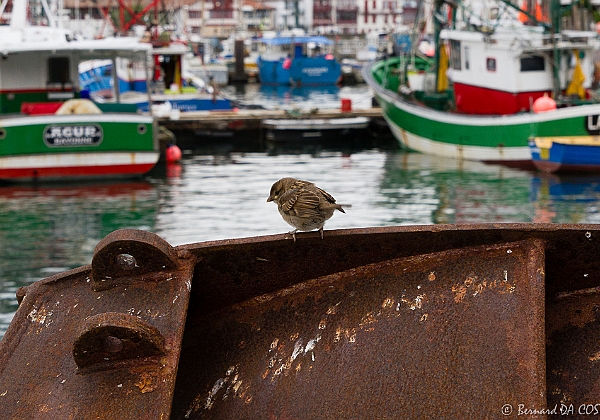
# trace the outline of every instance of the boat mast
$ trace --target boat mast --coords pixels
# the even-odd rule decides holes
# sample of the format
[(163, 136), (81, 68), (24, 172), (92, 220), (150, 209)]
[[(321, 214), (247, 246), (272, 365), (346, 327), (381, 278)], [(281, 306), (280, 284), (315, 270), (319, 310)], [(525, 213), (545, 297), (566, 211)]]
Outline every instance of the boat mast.
[(13, 0), (13, 7), (11, 16), (10, 27), (17, 30), (24, 29), (27, 24), (27, 0)]
[(553, 97), (555, 101), (558, 101), (561, 93), (560, 86), (560, 53), (557, 46), (560, 35), (560, 23), (561, 17), (560, 0), (550, 0), (551, 29), (550, 29), (552, 38), (553, 50)]
[(115, 99), (116, 103), (120, 103), (120, 88), (118, 74), (117, 60), (118, 58), (116, 53), (113, 53), (110, 58), (112, 62), (112, 66), (113, 70), (112, 74), (113, 84), (113, 92)]
[(433, 14), (434, 32), (434, 39), (433, 44), (435, 48), (434, 53), (434, 62), (436, 63), (435, 70), (435, 91), (438, 91), (439, 82), (440, 74), (439, 76), (441, 63), (440, 60), (440, 48), (442, 47), (440, 43), (440, 35), (442, 28), (442, 10), (445, 0), (435, 0), (435, 13)]
[(440, 70), (441, 62), (440, 51), (442, 47), (440, 43), (440, 36), (442, 28), (442, 25), (447, 25), (448, 23), (447, 15), (443, 15), (443, 7), (446, 3), (454, 11), (457, 9), (458, 5), (455, 0), (435, 0), (435, 13), (433, 14), (434, 26), (434, 38), (435, 54), (434, 59), (436, 64), (435, 71), (436, 76), (435, 80), (436, 92), (439, 93), (440, 79)]
[(8, 2), (8, 0), (3, 0), (1, 4), (0, 5), (0, 18), (1, 18), (6, 6)]
[(410, 60), (408, 56), (404, 61), (401, 83), (407, 84), (407, 77), (409, 64), (414, 61), (414, 55), (418, 49), (417, 45), (420, 39), (420, 21), (424, 12), (425, 4), (428, 0), (420, 0), (418, 3), (411, 35), (410, 40), (411, 44), (410, 53)]
[(57, 25), (57, 21), (49, 5), (48, 4), (47, 0), (41, 0), (42, 5), (48, 19), (49, 27), (51, 27), (55, 28), (59, 25)]

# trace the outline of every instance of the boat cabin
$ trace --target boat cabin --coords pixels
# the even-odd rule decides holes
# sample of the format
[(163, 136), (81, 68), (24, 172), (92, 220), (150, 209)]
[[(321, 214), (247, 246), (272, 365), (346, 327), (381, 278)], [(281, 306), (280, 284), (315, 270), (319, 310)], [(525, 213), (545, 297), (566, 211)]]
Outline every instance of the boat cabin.
[(335, 85), (341, 79), (341, 66), (332, 53), (325, 50), (333, 45), (333, 41), (321, 36), (300, 36), (298, 37), (285, 37), (263, 38), (258, 41), (265, 45), (266, 51), (258, 57), (257, 62), (261, 84), (274, 85)]
[(563, 36), (555, 45), (552, 41), (551, 36), (543, 33), (543, 28), (522, 26), (514, 28), (499, 28), (492, 34), (454, 30), (443, 30), (440, 35), (449, 47), (449, 77), (453, 83), (456, 108), (459, 112), (471, 114), (512, 114), (530, 110), (534, 101), (545, 94), (551, 95), (554, 91), (555, 78), (553, 66), (557, 50), (559, 54), (558, 88), (563, 93), (571, 81), (577, 65), (585, 76), (582, 86), (585, 90), (591, 87), (594, 69), (593, 52), (598, 46), (597, 34), (593, 32), (563, 32)]
[[(53, 112), (66, 100), (88, 97), (88, 92), (82, 88), (79, 78), (79, 63), (94, 59), (98, 59), (109, 62), (115, 62), (117, 58), (129, 57), (130, 60), (144, 62), (151, 47), (132, 38), (115, 38), (111, 39), (67, 42), (61, 35), (67, 33), (57, 28), (35, 28), (38, 33), (47, 32), (47, 36), (37, 38), (37, 42), (7, 42), (10, 35), (5, 36), (4, 28), (0, 28), (0, 49), (1, 53), (0, 66), (0, 113), (5, 114), (22, 112), (24, 104), (40, 104), (36, 107), (27, 106), (28, 111), (35, 113), (35, 109)], [(119, 103), (119, 88), (112, 94)]]

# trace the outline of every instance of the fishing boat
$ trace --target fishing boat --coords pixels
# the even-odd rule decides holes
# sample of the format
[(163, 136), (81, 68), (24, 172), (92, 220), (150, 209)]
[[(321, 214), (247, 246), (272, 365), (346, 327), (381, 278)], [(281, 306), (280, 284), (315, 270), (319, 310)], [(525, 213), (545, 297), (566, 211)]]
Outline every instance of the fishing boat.
[(153, 116), (139, 114), (136, 108), (120, 102), (118, 89), (114, 103), (108, 104), (95, 104), (88, 99), (78, 84), (78, 61), (96, 58), (114, 60), (118, 57), (124, 57), (144, 63), (151, 47), (130, 38), (95, 40), (74, 40), (68, 31), (58, 27), (49, 10), (47, 3), (43, 1), (49, 22), (49, 26), (31, 26), (27, 24), (27, 2), (23, 0), (14, 1), (10, 25), (0, 27), (0, 49), (2, 56), (0, 60), (0, 180), (38, 180), (124, 176), (139, 176), (151, 170), (159, 159), (156, 125)]
[[(534, 15), (509, 3), (500, 3), (494, 13), (496, 19), (480, 14), (462, 4), (435, 2), (433, 47), (428, 55), (419, 50), (419, 35), (413, 35), (413, 49), (410, 54), (382, 59), (371, 64), (364, 72), (365, 80), (373, 89), (392, 132), (403, 146), (420, 152), (462, 159), (502, 163), (515, 166), (532, 166), (528, 140), (562, 137), (588, 138), (598, 133), (598, 118), (600, 107), (591, 88), (594, 69), (594, 52), (599, 48), (598, 34), (594, 32), (560, 30), (560, 9), (552, 10), (548, 20), (541, 12)], [(549, 99), (551, 103), (548, 107), (537, 106)], [(459, 21), (458, 16), (468, 16)]]
[(90, 263), (49, 277), (17, 290), (19, 307), (0, 345), (0, 399), (5, 419), (306, 419), (418, 419), (515, 418), (520, 409), (559, 410), (563, 413), (595, 413), (599, 387), (600, 285), (597, 259), (600, 249), (598, 224), (490, 224), (400, 226), (326, 231), (322, 240), (318, 232), (298, 233), (296, 243), (288, 233), (172, 246), (157, 234), (125, 228), (108, 234), (96, 246)]
[(326, 47), (333, 45), (333, 41), (321, 36), (278, 36), (270, 38), (261, 38), (257, 42), (264, 45), (266, 49), (255, 59), (261, 84), (272, 85), (312, 86), (319, 85), (335, 85), (341, 82), (341, 65), (331, 52), (325, 52)]
[(79, 67), (79, 78), (83, 89), (87, 90), (94, 101), (100, 103), (111, 102), (115, 95), (113, 86), (118, 85), (121, 95), (126, 95), (125, 101), (136, 105), (141, 112), (149, 112), (152, 105), (156, 106), (156, 114), (175, 110), (180, 112), (199, 111), (220, 111), (233, 109), (231, 101), (219, 94), (217, 83), (212, 83), (213, 77), (209, 74), (206, 80), (189, 73), (187, 69), (187, 46), (177, 42), (167, 42), (160, 45), (154, 45), (151, 51), (152, 61), (150, 67), (121, 57), (114, 63), (108, 60), (94, 60), (81, 63)]
[(535, 167), (544, 172), (552, 173), (557, 172), (600, 172), (600, 139), (598, 136), (580, 137), (568, 137), (556, 137), (536, 138), (529, 141), (533, 163)]

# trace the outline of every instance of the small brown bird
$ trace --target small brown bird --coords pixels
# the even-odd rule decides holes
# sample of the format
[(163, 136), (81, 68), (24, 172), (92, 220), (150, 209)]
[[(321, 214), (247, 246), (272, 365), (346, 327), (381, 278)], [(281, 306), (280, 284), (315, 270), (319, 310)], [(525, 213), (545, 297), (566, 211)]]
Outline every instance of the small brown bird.
[(329, 194), (325, 191), (319, 188), (310, 182), (288, 177), (279, 180), (272, 185), (267, 202), (273, 201), (277, 204), (279, 212), (285, 221), (290, 225), (295, 228), (291, 233), (295, 243), (296, 239), (295, 233), (298, 231), (310, 231), (316, 229), (320, 231), (321, 237), (323, 240), (323, 227), (326, 221), (331, 218), (335, 210), (345, 213), (343, 207), (350, 207), (350, 205), (336, 204), (336, 200)]

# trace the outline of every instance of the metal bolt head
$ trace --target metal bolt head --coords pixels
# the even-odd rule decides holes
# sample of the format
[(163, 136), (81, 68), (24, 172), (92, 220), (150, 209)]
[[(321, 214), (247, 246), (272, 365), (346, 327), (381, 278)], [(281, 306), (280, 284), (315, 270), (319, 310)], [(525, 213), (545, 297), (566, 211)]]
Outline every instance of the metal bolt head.
[(137, 267), (138, 267), (136, 259), (131, 255), (127, 253), (117, 254), (116, 259), (117, 264), (121, 269), (126, 270), (131, 270)]
[(112, 353), (117, 353), (123, 350), (124, 344), (122, 340), (117, 337), (111, 336), (106, 336), (103, 340), (103, 346), (105, 351)]

